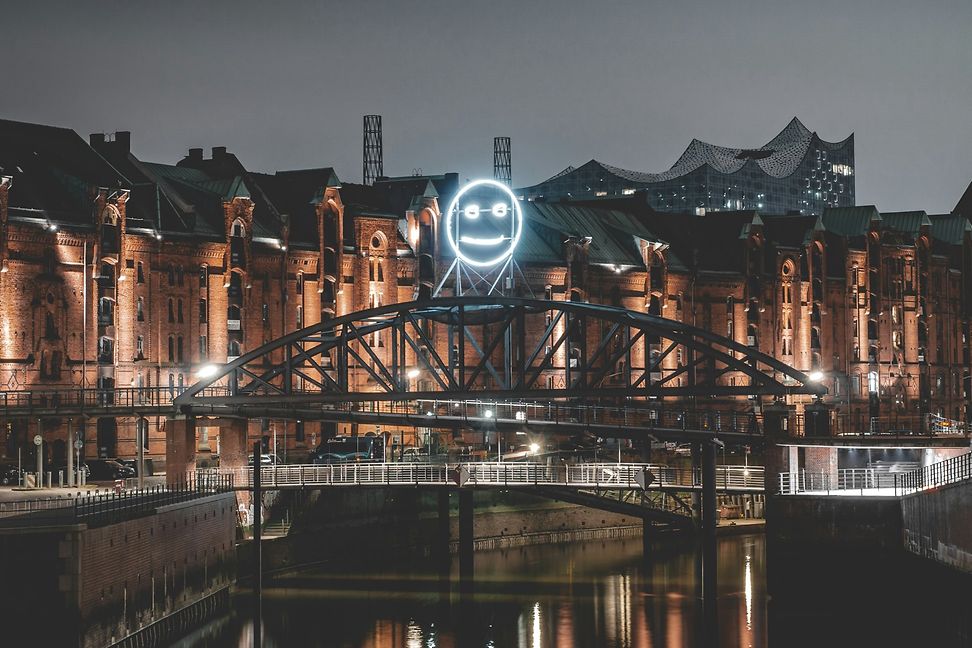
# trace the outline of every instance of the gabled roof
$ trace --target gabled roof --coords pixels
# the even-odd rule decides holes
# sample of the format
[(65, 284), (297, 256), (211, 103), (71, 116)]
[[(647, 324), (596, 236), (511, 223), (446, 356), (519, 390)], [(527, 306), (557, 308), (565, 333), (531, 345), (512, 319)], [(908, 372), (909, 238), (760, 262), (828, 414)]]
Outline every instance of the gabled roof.
[[(517, 252), (517, 257), (529, 261), (550, 261), (563, 262), (562, 244), (567, 237), (591, 237), (591, 242), (588, 248), (589, 263), (623, 265), (645, 265), (636, 239), (651, 241), (658, 240), (634, 215), (620, 211), (559, 203), (538, 203), (519, 200), (518, 205), (522, 208), (525, 220), (525, 232)], [(549, 231), (537, 230), (538, 225)], [(550, 236), (551, 231), (558, 236)]]
[(848, 237), (865, 236), (870, 230), (870, 224), (873, 219), (881, 220), (881, 215), (874, 205), (866, 205), (851, 207), (828, 208), (823, 211), (822, 220), (828, 232), (840, 236)]
[(952, 210), (954, 214), (960, 214), (968, 218), (972, 219), (972, 183), (971, 181), (967, 188), (953, 210)]
[(342, 185), (332, 167), (285, 171), (274, 174), (251, 173), (250, 177), (264, 193), (280, 214), (285, 214), (289, 219), (289, 237), (291, 246), (307, 246), (316, 247), (319, 243), (319, 233), (317, 227), (316, 205), (322, 201), (327, 187), (338, 187)]
[(20, 211), (26, 214), (85, 225), (92, 223), (93, 188), (130, 189), (131, 182), (114, 168), (85, 142), (76, 132), (70, 129), (4, 120), (0, 120), (0, 175), (13, 176), (13, 185), (9, 194), (9, 207), (13, 215)]

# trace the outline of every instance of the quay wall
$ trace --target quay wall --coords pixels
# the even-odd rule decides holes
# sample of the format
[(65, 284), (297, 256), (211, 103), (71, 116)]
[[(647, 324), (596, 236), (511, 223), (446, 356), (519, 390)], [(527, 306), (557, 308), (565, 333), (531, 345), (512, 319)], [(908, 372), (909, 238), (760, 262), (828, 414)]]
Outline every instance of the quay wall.
[(160, 621), (226, 588), (235, 580), (236, 495), (225, 493), (160, 507), (152, 514), (93, 527), (82, 524), (0, 526), (0, 601), (0, 624), (6, 637), (30, 638), (32, 644), (84, 648), (102, 648), (119, 642), (147, 627), (159, 627)]
[(907, 551), (972, 575), (972, 481), (965, 481), (905, 496), (901, 500), (903, 522), (904, 546)]

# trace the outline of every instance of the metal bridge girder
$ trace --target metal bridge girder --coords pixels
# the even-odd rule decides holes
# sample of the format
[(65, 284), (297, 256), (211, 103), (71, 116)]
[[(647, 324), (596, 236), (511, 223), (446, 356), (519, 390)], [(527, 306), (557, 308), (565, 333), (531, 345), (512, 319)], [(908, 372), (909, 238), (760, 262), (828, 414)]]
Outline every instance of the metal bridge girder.
[(490, 393), (493, 397), (589, 400), (655, 397), (825, 394), (826, 388), (811, 381), (807, 375), (755, 349), (691, 325), (630, 310), (594, 304), (490, 296), (474, 297), (463, 296), (387, 305), (335, 318), (284, 336), (225, 365), (213, 376), (193, 385), (175, 400), (184, 413), (204, 404), (207, 411), (232, 403), (245, 411), (247, 396), (272, 396), (322, 402), (409, 401), (417, 398), (468, 399)]

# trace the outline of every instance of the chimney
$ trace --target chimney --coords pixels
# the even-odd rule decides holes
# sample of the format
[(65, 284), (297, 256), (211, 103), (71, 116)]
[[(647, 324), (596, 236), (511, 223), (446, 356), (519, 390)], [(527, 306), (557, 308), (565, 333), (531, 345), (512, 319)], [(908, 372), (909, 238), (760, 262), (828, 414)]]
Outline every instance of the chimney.
[(115, 139), (116, 147), (127, 153), (129, 153), (131, 149), (131, 131), (117, 131), (115, 134)]
[(89, 143), (92, 147), (96, 147), (101, 144), (105, 143), (105, 137), (104, 133), (94, 133), (89, 135)]
[(222, 159), (226, 154), (227, 150), (225, 146), (221, 146), (217, 147), (212, 147), (212, 159), (215, 160)]
[(194, 161), (202, 161), (203, 157), (203, 148), (190, 148), (188, 152), (188, 159)]

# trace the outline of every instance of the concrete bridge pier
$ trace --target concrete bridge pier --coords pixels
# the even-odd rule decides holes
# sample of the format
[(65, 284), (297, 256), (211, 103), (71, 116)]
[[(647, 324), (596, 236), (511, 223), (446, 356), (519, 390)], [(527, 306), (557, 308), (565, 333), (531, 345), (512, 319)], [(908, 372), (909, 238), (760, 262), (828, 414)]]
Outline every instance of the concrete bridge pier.
[(449, 549), (450, 541), (450, 493), (448, 489), (442, 488), (437, 491), (437, 525), (432, 550), (432, 558), (438, 571), (440, 591), (448, 592), (450, 588), (450, 572), (451, 558)]
[(471, 590), (474, 576), (474, 516), (473, 489), (459, 488), (459, 568), (460, 590)]

